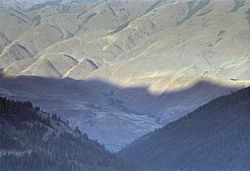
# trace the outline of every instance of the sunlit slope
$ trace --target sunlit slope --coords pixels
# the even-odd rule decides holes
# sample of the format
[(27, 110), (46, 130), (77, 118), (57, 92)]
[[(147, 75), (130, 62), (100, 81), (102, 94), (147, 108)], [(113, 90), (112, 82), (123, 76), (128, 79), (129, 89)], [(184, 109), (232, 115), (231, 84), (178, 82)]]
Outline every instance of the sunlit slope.
[[(182, 2), (172, 2), (168, 1), (150, 2), (101, 2), (87, 7), (83, 3), (81, 11), (77, 5), (68, 5), (66, 9), (59, 5), (26, 12), (33, 17), (33, 26), (26, 32), (22, 34), (7, 47), (3, 51), (0, 58), (2, 67), (7, 72), (16, 74), (35, 75), (49, 77), (70, 77), (78, 79), (83, 79), (95, 72), (97, 76), (102, 76), (120, 84), (132, 84), (123, 74), (128, 72), (134, 76), (130, 79), (139, 84), (149, 84), (159, 89), (159, 85), (152, 85), (151, 80), (169, 76), (175, 74), (175, 78), (184, 75), (196, 76), (204, 75), (213, 76), (225, 79), (236, 79), (247, 80), (249, 73), (249, 24), (247, 19), (249, 6), (249, 1), (240, 6), (233, 1), (208, 1)], [(91, 60), (96, 67), (91, 70), (81, 62), (85, 60)], [(56, 56), (68, 64), (62, 71), (58, 71), (61, 67), (57, 62)], [(19, 62), (27, 59), (22, 58), (22, 53), (35, 59), (33, 63)], [(15, 63), (24, 66), (17, 70)], [(69, 55), (75, 62), (68, 62)], [(25, 48), (17, 49), (19, 45)], [(45, 72), (48, 68), (51, 72)]]
[[(32, 16), (33, 23), (31, 27), (8, 47), (5, 50), (1, 55), (0, 59), (2, 66), (6, 71), (7, 73), (14, 74), (19, 74), (17, 73), (32, 75), (38, 75), (48, 77), (62, 77), (70, 75), (74, 76), (74, 72), (70, 74), (73, 67), (78, 68), (77, 65), (82, 65), (82, 61), (88, 58), (86, 55), (93, 58), (97, 49), (102, 49), (98, 42), (101, 38), (109, 33), (112, 29), (130, 21), (144, 13), (144, 11), (148, 9), (153, 2), (133, 2), (115, 3), (101, 2), (89, 5), (85, 3), (81, 4), (68, 4), (66, 5), (62, 4), (47, 6), (41, 9), (24, 11), (28, 14), (27, 15)], [(71, 66), (66, 68), (62, 71), (58, 71), (57, 68), (60, 67), (49, 58), (55, 54), (64, 60), (64, 55), (71, 56), (78, 62)], [(20, 50), (15, 50), (15, 45), (20, 45), (24, 47), (24, 51), (31, 54), (34, 59), (32, 65), (27, 67), (27, 63), (23, 62), (17, 65), (25, 65), (23, 70), (17, 69), (15, 63), (19, 63), (22, 59), (21, 55), (16, 55)], [(99, 52), (96, 61), (101, 61), (103, 65), (103, 59)], [(86, 75), (85, 70), (77, 75)], [(48, 72), (44, 72), (49, 68), (54, 71)], [(8, 59), (13, 57), (11, 56), (18, 56), (13, 60)], [(75, 47), (75, 41), (79, 42)]]
[[(31, 20), (30, 17), (24, 14), (23, 13), (13, 9), (10, 9), (0, 8), (0, 49), (0, 53), (3, 53), (5, 47), (7, 46), (13, 41), (18, 38), (21, 34), (25, 32), (25, 30), (29, 28), (31, 24)], [(7, 65), (3, 65), (4, 61), (5, 60), (1, 58), (1, 62), (0, 64), (1, 68), (2, 68)], [(12, 62), (15, 61), (14, 59)], [(7, 63), (10, 64), (11, 62)]]
[[(179, 77), (213, 76), (225, 79), (234, 79), (249, 80), (249, 53), (250, 33), (248, 21), (246, 19), (246, 12), (249, 8), (249, 4), (241, 7), (236, 12), (231, 12), (235, 5), (234, 2), (215, 2), (211, 1), (195, 13), (191, 15), (189, 11), (197, 6), (184, 3), (171, 5), (164, 4), (157, 8), (153, 11), (133, 21), (125, 28), (117, 33), (112, 34), (102, 38), (112, 43), (102, 49), (105, 51), (112, 51), (118, 45), (123, 51), (128, 52), (119, 56), (114, 65), (111, 66), (110, 72), (112, 72), (111, 79), (119, 82), (128, 84), (136, 82), (147, 82), (154, 87), (151, 82), (155, 77), (156, 79), (173, 76), (177, 79)], [(128, 77), (124, 77), (128, 70), (132, 77), (128, 82)], [(123, 63), (120, 60), (125, 59)], [(182, 14), (178, 13), (182, 10)], [(191, 8), (190, 6), (196, 6)]]
[[(88, 132), (90, 136), (96, 138), (106, 145), (115, 146), (123, 146), (139, 136), (159, 126), (165, 124), (182, 116), (214, 98), (239, 88), (249, 85), (250, 57), (250, 2), (237, 0), (221, 1), (216, 0), (194, 1), (176, 1), (172, 0), (152, 1), (103, 1), (97, 2), (83, 1), (73, 3), (65, 1), (32, 6), (24, 9), (11, 9), (1, 8), (1, 22), (10, 24), (0, 25), (0, 67), (7, 77), (12, 76), (36, 76), (45, 78), (52, 78), (64, 81), (70, 78), (81, 81), (97, 80), (101, 82), (99, 86), (86, 85), (92, 94), (88, 96), (82, 95), (78, 88), (83, 85), (68, 86), (70, 93), (65, 95), (65, 88), (60, 84), (52, 91), (44, 93), (44, 97), (34, 94), (36, 92), (26, 92), (30, 87), (27, 82), (22, 91), (10, 91), (11, 87), (4, 81), (2, 92), (12, 95), (17, 94), (26, 99), (32, 99), (49, 111), (56, 112), (64, 115), (64, 110), (69, 110), (67, 118)], [(90, 105), (93, 93), (98, 94), (96, 102), (102, 111)], [(113, 131), (112, 138), (104, 132)], [(77, 94), (81, 97), (75, 99), (72, 94)], [(59, 93), (55, 92), (57, 88), (63, 90)], [(46, 89), (47, 82), (40, 89)], [(12, 16), (13, 11), (17, 17)], [(49, 98), (51, 103), (47, 104)], [(62, 104), (60, 99), (64, 99)]]

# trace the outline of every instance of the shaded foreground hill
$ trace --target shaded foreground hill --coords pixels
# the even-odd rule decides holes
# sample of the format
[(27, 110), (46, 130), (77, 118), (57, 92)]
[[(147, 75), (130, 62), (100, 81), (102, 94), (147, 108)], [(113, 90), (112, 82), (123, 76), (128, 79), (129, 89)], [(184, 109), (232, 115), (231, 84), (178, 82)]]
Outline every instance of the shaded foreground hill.
[[(57, 113), (64, 119), (70, 120), (71, 125), (78, 126), (92, 138), (97, 139), (110, 151), (117, 152), (122, 147), (149, 132), (179, 118), (211, 100), (227, 93), (236, 88), (250, 85), (250, 71), (249, 67), (250, 55), (250, 44), (249, 15), (250, 1), (229, 0), (225, 1), (211, 0), (194, 0), (189, 1), (177, 0), (110, 0), (106, 1), (86, 0), (55, 0), (51, 1), (41, 0), (32, 1), (28, 0), (1, 0), (0, 5), (4, 4), (0, 11), (0, 69), (6, 75), (16, 77), (12, 79), (0, 77), (0, 95), (16, 99), (27, 100), (51, 113)], [(22, 2), (30, 1), (25, 6)], [(16, 8), (7, 8), (6, 5), (11, 6)]]
[(91, 80), (60, 79), (50, 78), (44, 78), (33, 76), (27, 76), (11, 77), (0, 75), (0, 95), (6, 97), (17, 100), (26, 101), (30, 101), (36, 106), (38, 106), (50, 113), (56, 113), (61, 116), (63, 120), (69, 120), (71, 125), (76, 126), (88, 134), (91, 139), (97, 139), (100, 143), (104, 144), (107, 149), (115, 152), (125, 145), (130, 143), (136, 139), (149, 132), (183, 116), (209, 101), (210, 100), (223, 95), (240, 88), (236, 83), (234, 86), (225, 85), (204, 79), (185, 89), (165, 92), (161, 94), (152, 94), (147, 87), (132, 87), (124, 88), (107, 81), (95, 79)]
[(29, 102), (21, 102), (9, 100), (0, 97), (0, 158), (0, 171), (50, 171), (86, 171), (91, 170), (95, 171), (100, 170), (110, 171), (125, 170), (132, 170), (135, 168), (118, 159), (112, 154), (106, 151), (104, 147), (97, 142), (89, 139), (87, 135), (82, 133), (78, 128), (74, 130), (69, 127), (69, 123), (61, 120), (60, 117), (55, 114), (51, 115), (41, 111), (39, 107), (35, 107)]
[(162, 128), (139, 139), (118, 153), (120, 157), (129, 161), (137, 162), (143, 164), (151, 170), (198, 170), (250, 170), (250, 104), (250, 87), (231, 94), (220, 97), (199, 108), (193, 112), (178, 120), (169, 124)]

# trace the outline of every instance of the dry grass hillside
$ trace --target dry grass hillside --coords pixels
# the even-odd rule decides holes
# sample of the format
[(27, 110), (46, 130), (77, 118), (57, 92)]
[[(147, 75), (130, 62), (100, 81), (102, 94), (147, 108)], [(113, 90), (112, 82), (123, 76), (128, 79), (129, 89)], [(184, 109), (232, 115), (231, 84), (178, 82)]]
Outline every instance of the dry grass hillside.
[[(152, 128), (157, 127), (161, 124), (165, 124), (180, 117), (212, 99), (240, 87), (244, 87), (250, 84), (250, 0), (196, 0), (192, 1), (176, 0), (160, 0), (144, 1), (140, 0), (118, 1), (113, 0), (103, 1), (88, 0), (36, 1), (31, 4), (28, 0), (14, 1), (3, 0), (0, 6), (0, 68), (7, 77), (34, 76), (51, 79), (62, 80), (72, 79), (81, 82), (91, 82), (91, 80), (99, 80), (98, 85), (87, 84), (92, 91), (106, 100), (108, 104), (97, 101), (98, 105), (102, 108), (108, 107), (112, 114), (118, 113), (133, 114), (125, 117), (140, 131), (126, 140), (115, 133), (114, 139), (118, 140), (122, 146), (150, 130), (142, 126), (144, 121), (154, 122)], [(76, 124), (89, 131), (91, 135), (105, 144), (117, 144), (117, 141), (109, 140), (108, 136), (96, 131), (96, 120), (99, 124), (100, 117), (92, 115), (93, 127), (84, 125), (85, 118), (80, 115), (67, 117)], [(96, 112), (96, 108), (92, 108), (82, 102), (88, 102), (89, 97), (82, 98), (77, 107), (81, 113), (88, 113), (89, 109)], [(52, 92), (48, 98), (53, 99), (54, 104), (58, 104), (56, 108), (44, 104), (43, 100), (34, 99), (51, 112), (60, 107), (59, 100), (55, 99)], [(18, 94), (22, 98), (35, 99), (31, 92)], [(109, 131), (118, 126), (117, 121), (112, 123), (110, 127), (100, 124)], [(12, 93), (12, 87), (8, 87), (3, 84), (1, 88), (6, 92)], [(126, 135), (130, 135), (133, 129), (126, 132), (126, 123), (123, 128)], [(131, 119), (134, 117), (144, 116), (147, 118)], [(118, 121), (125, 121), (122, 116)], [(71, 88), (77, 90), (73, 93), (78, 93), (78, 88)], [(110, 114), (104, 118), (109, 120)], [(73, 103), (66, 100), (66, 104)], [(54, 112), (61, 112), (59, 109)]]

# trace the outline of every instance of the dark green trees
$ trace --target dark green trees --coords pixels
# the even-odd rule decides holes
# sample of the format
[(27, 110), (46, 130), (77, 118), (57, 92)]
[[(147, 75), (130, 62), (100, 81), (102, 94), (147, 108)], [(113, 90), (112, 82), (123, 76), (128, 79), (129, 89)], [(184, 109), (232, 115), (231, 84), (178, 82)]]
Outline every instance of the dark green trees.
[(48, 113), (42, 112), (39, 108), (35, 107), (29, 102), (20, 102), (0, 97), (0, 171), (61, 171), (108, 170), (131, 170), (131, 167), (118, 159), (112, 154), (106, 151), (104, 147), (97, 142), (89, 139), (87, 135), (81, 132), (78, 126), (74, 131), (69, 127), (69, 123), (61, 121), (60, 117), (55, 114), (50, 116)]

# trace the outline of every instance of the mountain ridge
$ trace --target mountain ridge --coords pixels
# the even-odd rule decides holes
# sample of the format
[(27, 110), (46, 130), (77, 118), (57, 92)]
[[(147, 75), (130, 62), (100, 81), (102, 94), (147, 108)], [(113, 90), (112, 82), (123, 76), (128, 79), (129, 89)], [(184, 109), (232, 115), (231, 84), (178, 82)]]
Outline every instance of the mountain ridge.
[(249, 169), (248, 160), (249, 162), (249, 153), (246, 149), (250, 142), (249, 137), (249, 115), (250, 110), (249, 106), (250, 100), (250, 87), (246, 88), (218, 98), (213, 100), (181, 118), (169, 124), (164, 127), (146, 135), (129, 145), (118, 153), (121, 158), (140, 163), (152, 170), (156, 169), (163, 170), (238, 170), (245, 170)]
[(69, 122), (62, 121), (60, 117), (55, 114), (51, 115), (43, 111), (38, 107), (34, 107), (29, 101), (23, 102), (15, 101), (0, 97), (0, 124), (1, 128), (0, 143), (0, 170), (8, 171), (11, 170), (23, 170), (27, 171), (40, 170), (46, 171), (55, 170), (64, 170), (66, 171), (75, 170), (134, 170), (134, 166), (128, 164), (118, 159), (112, 154), (106, 151), (104, 147), (97, 142), (88, 138), (87, 134), (81, 132), (77, 126), (74, 130), (69, 127)]
[[(194, 85), (186, 89), (173, 92), (171, 91), (164, 94), (156, 95), (148, 91), (147, 87), (142, 87), (126, 88), (111, 84), (103, 80), (87, 80), (77, 81), (69, 78), (63, 80), (59, 79), (21, 76), (16, 77), (0, 76), (0, 94), (7, 97), (18, 100), (30, 100), (36, 105), (51, 113), (58, 113), (64, 120), (69, 120), (71, 124), (80, 128), (90, 136), (90, 138), (97, 139), (106, 146), (109, 150), (118, 151), (120, 148), (138, 138), (144, 134), (162, 126), (186, 114), (186, 112), (191, 111), (213, 98), (215, 94), (218, 96), (223, 95), (241, 88), (237, 84), (231, 87), (221, 84), (216, 84), (205, 80)], [(170, 115), (165, 115), (167, 110)]]
[[(33, 100), (43, 106), (46, 110), (57, 113), (68, 118), (63, 110), (65, 106), (58, 106), (61, 102), (69, 108), (72, 122), (80, 126), (85, 122), (85, 116), (91, 116), (94, 126), (88, 130), (90, 135), (107, 144), (122, 146), (128, 143), (140, 134), (146, 133), (157, 127), (168, 123), (180, 117), (212, 99), (224, 94), (233, 89), (249, 86), (250, 33), (248, 20), (249, 16), (248, 12), (250, 7), (249, 1), (218, 1), (214, 0), (198, 1), (174, 1), (170, 0), (156, 1), (105, 1), (80, 3), (66, 0), (53, 4), (44, 4), (30, 10), (3, 7), (0, 11), (0, 68), (6, 76), (17, 78), (32, 77), (41, 77), (36, 81), (56, 79), (64, 81), (68, 88), (72, 89), (71, 93), (78, 97), (79, 102), (72, 98), (72, 94), (60, 95), (57, 90), (46, 86), (44, 82), (39, 88), (46, 93), (39, 98), (30, 85), (17, 83), (28, 88), (19, 90), (13, 85), (21, 98)], [(124, 130), (124, 140), (115, 133), (113, 142), (99, 133), (93, 133), (97, 123), (109, 131), (118, 127), (120, 122), (128, 121), (130, 126), (137, 128), (141, 131), (134, 133), (129, 129), (131, 136)], [(86, 87), (99, 101), (95, 101), (100, 108), (104, 109), (105, 117), (109, 115), (113, 119), (118, 117), (119, 121), (106, 124), (99, 123), (100, 119), (95, 114), (97, 109), (86, 100), (93, 101), (89, 94), (86, 98), (76, 95), (82, 88), (78, 86)], [(14, 94), (12, 88), (5, 86), (10, 83), (2, 81), (2, 95)], [(209, 83), (198, 86), (197, 91), (193, 88), (177, 97), (175, 93), (189, 88), (204, 81)], [(57, 109), (45, 102), (46, 98), (53, 101)], [(97, 80), (97, 85), (91, 87), (90, 80)], [(212, 84), (218, 84), (220, 88), (212, 89)], [(43, 88), (54, 89), (49, 94)], [(83, 83), (76, 85), (72, 79)], [(140, 123), (147, 122), (147, 128)], [(69, 82), (78, 87), (69, 86)], [(76, 120), (81, 120), (82, 122), (74, 122)], [(102, 93), (98, 96), (96, 92)], [(207, 96), (206, 91), (210, 91)], [(62, 99), (72, 99), (71, 101)]]

